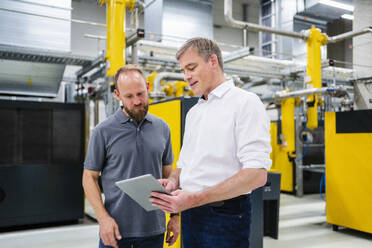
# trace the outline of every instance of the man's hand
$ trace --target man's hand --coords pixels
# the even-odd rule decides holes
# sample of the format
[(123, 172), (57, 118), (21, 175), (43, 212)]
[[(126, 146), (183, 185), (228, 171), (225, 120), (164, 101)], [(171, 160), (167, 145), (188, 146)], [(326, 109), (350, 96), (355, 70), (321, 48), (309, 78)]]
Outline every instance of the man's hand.
[(174, 181), (169, 179), (158, 179), (158, 180), (162, 185), (163, 186), (170, 192), (172, 192), (176, 190), (177, 188), (177, 187)]
[(198, 193), (193, 193), (181, 190), (176, 190), (169, 195), (161, 193), (156, 192), (152, 192), (151, 195), (150, 200), (154, 206), (158, 207), (162, 210), (167, 213), (178, 213), (183, 211), (184, 210), (198, 206), (199, 206)]
[(100, 236), (103, 243), (107, 246), (111, 246), (115, 248), (118, 248), (117, 240), (121, 240), (122, 237), (121, 237), (118, 226), (116, 222), (112, 217), (108, 216), (103, 218), (102, 217), (99, 221), (100, 231)]
[(166, 241), (168, 245), (168, 246), (172, 246), (176, 241), (178, 237), (180, 231), (179, 222), (179, 215), (173, 215), (175, 216), (171, 217), (167, 225)]

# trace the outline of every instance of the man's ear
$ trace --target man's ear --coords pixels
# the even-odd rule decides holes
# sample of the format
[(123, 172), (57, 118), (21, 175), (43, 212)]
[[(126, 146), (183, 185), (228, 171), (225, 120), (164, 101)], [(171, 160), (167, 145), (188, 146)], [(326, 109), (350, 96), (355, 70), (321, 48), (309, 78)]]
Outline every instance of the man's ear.
[(213, 68), (215, 68), (219, 67), (219, 64), (218, 59), (216, 54), (212, 54), (209, 59)]
[(114, 93), (117, 100), (120, 101), (120, 94), (118, 90), (116, 89), (114, 89)]

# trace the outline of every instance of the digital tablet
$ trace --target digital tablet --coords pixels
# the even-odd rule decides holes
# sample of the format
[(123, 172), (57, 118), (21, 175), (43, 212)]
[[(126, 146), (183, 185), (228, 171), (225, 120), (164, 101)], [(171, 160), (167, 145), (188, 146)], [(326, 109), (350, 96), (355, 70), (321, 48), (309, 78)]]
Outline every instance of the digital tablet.
[(141, 176), (120, 181), (119, 181), (114, 184), (118, 187), (135, 201), (142, 207), (147, 211), (158, 210), (160, 208), (153, 206), (149, 199), (153, 191), (167, 194), (171, 194), (150, 174), (146, 174)]

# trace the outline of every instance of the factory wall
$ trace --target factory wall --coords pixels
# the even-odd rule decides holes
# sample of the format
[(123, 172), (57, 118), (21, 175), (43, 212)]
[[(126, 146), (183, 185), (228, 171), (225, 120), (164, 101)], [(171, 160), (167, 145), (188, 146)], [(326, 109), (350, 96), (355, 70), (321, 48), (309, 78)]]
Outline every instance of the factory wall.
[[(359, 78), (364, 77), (372, 77), (372, 59), (371, 61), (372, 47), (371, 39), (372, 33), (360, 36), (353, 38), (353, 58), (354, 68), (357, 72), (355, 76)], [(358, 30), (367, 27), (371, 26), (372, 22), (372, 7), (371, 0), (354, 0), (354, 7), (355, 5), (354, 13), (353, 30)]]
[[(94, 26), (90, 25), (71, 22), (71, 49), (73, 54), (83, 55), (88, 56), (96, 57), (100, 51), (104, 50), (106, 46), (106, 40), (89, 38), (83, 36), (87, 34), (106, 37), (106, 28), (98, 26)], [(106, 10), (105, 5), (101, 6), (94, 0), (73, 0), (71, 4), (72, 9), (72, 19), (75, 19), (93, 22), (105, 24), (106, 22)]]
[[(332, 43), (327, 45), (327, 58), (335, 60), (344, 61), (347, 63), (336, 63), (337, 67), (352, 68), (352, 50), (353, 46), (352, 39), (347, 39), (336, 43)], [(348, 32), (352, 30), (352, 22), (349, 20), (341, 19), (337, 19), (332, 21), (327, 24), (327, 36), (334, 36), (343, 33)]]
[[(243, 45), (243, 32), (242, 30), (230, 27), (225, 21), (224, 16), (224, 0), (215, 0), (213, 7), (214, 30), (213, 32), (215, 40), (219, 42), (241, 46)], [(233, 0), (233, 15), (234, 19), (243, 21), (243, 4), (247, 4), (247, 22), (255, 23), (259, 23), (259, 0)], [(258, 56), (259, 45), (258, 32), (247, 32), (247, 46), (255, 48), (254, 54)], [(221, 47), (227, 51), (235, 49), (227, 47)]]

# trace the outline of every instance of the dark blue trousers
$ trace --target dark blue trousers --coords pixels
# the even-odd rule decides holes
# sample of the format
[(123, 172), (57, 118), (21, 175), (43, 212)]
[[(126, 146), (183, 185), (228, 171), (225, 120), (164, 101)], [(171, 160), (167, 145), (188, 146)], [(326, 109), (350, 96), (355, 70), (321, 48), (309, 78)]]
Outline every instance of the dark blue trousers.
[(183, 248), (225, 248), (229, 247), (240, 248), (249, 248), (250, 227), (251, 221), (251, 204), (250, 195), (246, 195), (243, 199), (235, 200), (228, 200), (221, 206), (218, 204), (207, 205), (187, 210), (182, 212), (181, 220)]
[[(119, 246), (119, 248), (161, 248), (163, 247), (164, 239), (164, 233), (160, 235), (137, 238), (121, 238), (123, 239), (117, 241)], [(99, 247), (100, 248), (111, 248), (111, 246), (105, 246), (100, 238)]]

